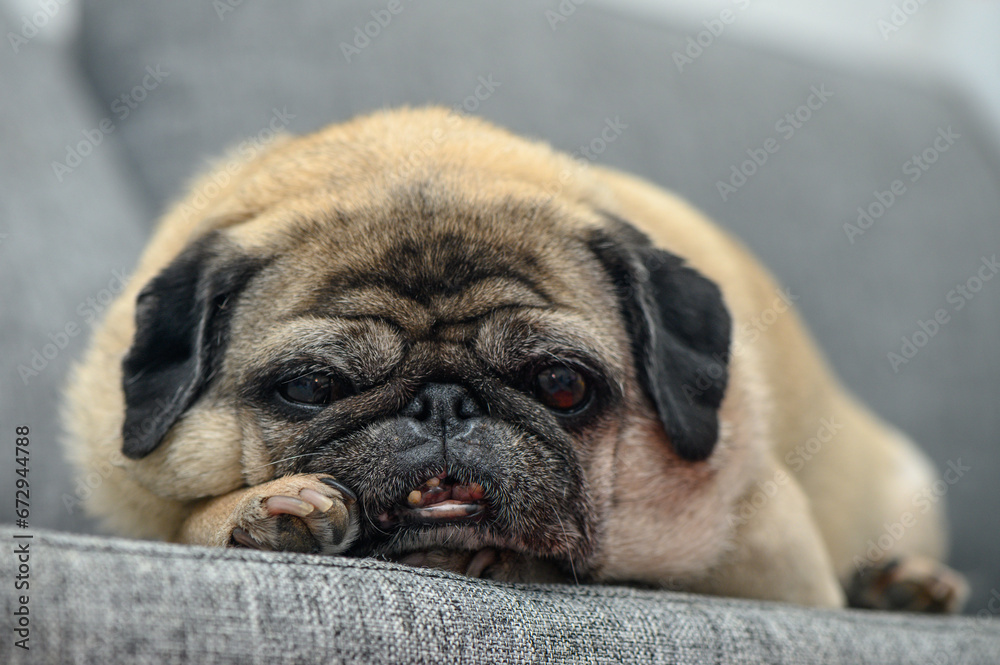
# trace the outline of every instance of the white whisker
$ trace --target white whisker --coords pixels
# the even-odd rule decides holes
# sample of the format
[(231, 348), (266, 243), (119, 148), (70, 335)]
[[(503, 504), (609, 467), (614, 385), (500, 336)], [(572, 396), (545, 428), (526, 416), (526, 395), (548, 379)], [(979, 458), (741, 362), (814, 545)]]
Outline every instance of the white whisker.
[[(580, 583), (575, 569), (575, 565), (573, 559), (572, 554), (570, 554), (569, 558), (569, 562), (573, 575), (574, 581), (578, 586)], [(555, 514), (565, 537), (568, 539), (569, 537), (564, 525), (558, 512), (555, 512)]]
[(269, 466), (273, 466), (284, 462), (296, 459), (313, 456), (318, 454), (318, 452), (312, 452), (288, 457), (247, 469), (245, 469), (245, 472), (252, 472)]

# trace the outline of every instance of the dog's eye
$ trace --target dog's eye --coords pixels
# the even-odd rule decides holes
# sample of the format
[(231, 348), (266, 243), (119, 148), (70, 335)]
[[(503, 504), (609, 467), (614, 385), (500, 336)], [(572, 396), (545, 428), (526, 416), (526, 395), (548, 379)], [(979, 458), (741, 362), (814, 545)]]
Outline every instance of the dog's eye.
[(315, 373), (302, 376), (280, 384), (277, 389), (280, 395), (290, 402), (309, 405), (323, 405), (328, 404), (341, 396), (339, 385), (333, 377), (324, 374)]
[(579, 409), (586, 404), (590, 393), (586, 380), (582, 374), (573, 368), (563, 365), (553, 365), (543, 369), (536, 375), (534, 390), (537, 399), (552, 410), (563, 412), (571, 412)]

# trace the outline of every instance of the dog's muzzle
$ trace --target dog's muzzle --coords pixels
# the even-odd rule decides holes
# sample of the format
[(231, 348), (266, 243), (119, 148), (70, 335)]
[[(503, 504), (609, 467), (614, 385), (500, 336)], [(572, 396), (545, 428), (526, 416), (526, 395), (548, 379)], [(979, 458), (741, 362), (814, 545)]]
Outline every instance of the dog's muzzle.
[(475, 469), (485, 462), (484, 439), (489, 439), (484, 411), (464, 387), (456, 384), (427, 383), (399, 415), (399, 434), (405, 446), (400, 457), (401, 466), (413, 469), (416, 476), (425, 479), (411, 488), (391, 507), (379, 515), (378, 521), (383, 528), (407, 525), (433, 525), (474, 522), (485, 518), (490, 507), (483, 484), (468, 478), (476, 476)]

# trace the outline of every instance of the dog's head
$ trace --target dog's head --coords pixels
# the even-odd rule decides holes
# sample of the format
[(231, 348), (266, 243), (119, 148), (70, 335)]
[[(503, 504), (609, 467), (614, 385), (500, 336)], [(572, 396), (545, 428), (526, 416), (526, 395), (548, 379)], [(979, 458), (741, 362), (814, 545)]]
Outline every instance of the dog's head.
[[(354, 553), (392, 555), (441, 546), (473, 549), (490, 545), (588, 568), (608, 521), (627, 515), (614, 505), (617, 448), (639, 429), (655, 427), (663, 454), (681, 466), (698, 464), (711, 455), (719, 434), (718, 411), (726, 385), (730, 319), (717, 287), (673, 254), (653, 247), (644, 235), (568, 186), (558, 173), (572, 162), (492, 128), (438, 114), (378, 116), (352, 131), (332, 131), (288, 143), (237, 180), (224, 205), (231, 209), (204, 222), (185, 249), (145, 285), (137, 300), (135, 336), (123, 364), (125, 405), (123, 453), (134, 460), (155, 460), (158, 475), (184, 474), (215, 445), (248, 485), (294, 473), (329, 473), (358, 494), (363, 520)], [(424, 137), (432, 143), (413, 158)], [(442, 122), (440, 140), (429, 125)]]

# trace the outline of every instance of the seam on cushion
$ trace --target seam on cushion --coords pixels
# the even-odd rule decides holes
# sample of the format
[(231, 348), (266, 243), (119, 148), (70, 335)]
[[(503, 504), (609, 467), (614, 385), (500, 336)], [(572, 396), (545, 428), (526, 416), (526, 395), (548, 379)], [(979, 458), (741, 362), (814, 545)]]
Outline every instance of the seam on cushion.
[[(567, 589), (543, 585), (526, 585), (490, 580), (472, 580), (449, 572), (423, 568), (402, 566), (398, 564), (391, 568), (386, 567), (376, 559), (316, 556), (315, 561), (298, 559), (273, 561), (217, 555), (216, 550), (225, 552), (227, 548), (203, 548), (205, 552), (190, 552), (181, 544), (176, 554), (158, 551), (144, 552), (128, 549), (121, 549), (113, 545), (98, 545), (73, 546), (73, 551), (99, 553), (110, 553), (150, 559), (226, 562), (235, 562), (268, 566), (301, 566), (339, 569), (344, 570), (372, 570), (382, 572), (396, 573), (423, 578), (449, 581), (471, 586), (483, 585), (516, 591), (554, 593), (575, 597), (599, 597), (642, 598), (656, 590), (632, 589), (615, 586), (567, 585)], [(674, 595), (670, 601), (690, 605), (698, 600)], [(157, 544), (161, 541), (133, 541), (139, 543)], [(44, 542), (45, 546), (53, 547), (52, 542)]]

